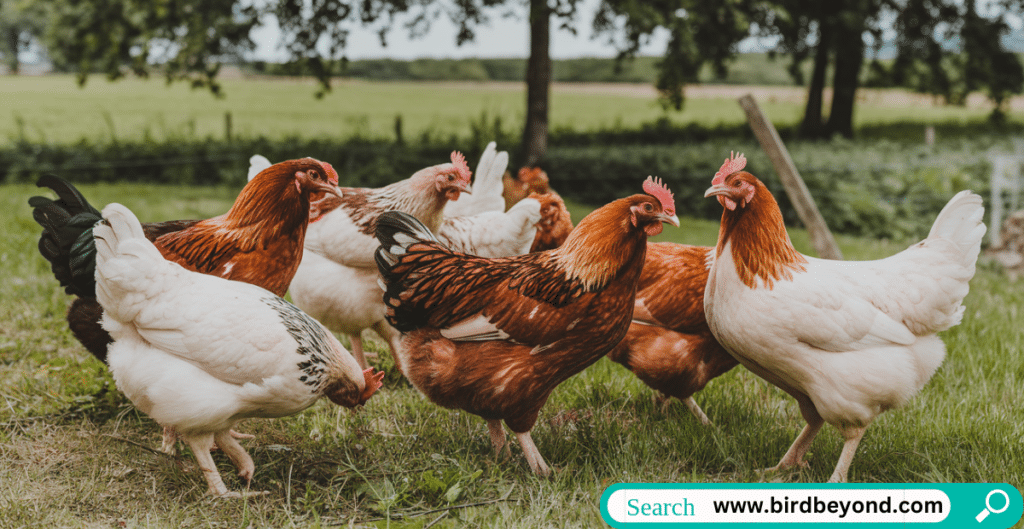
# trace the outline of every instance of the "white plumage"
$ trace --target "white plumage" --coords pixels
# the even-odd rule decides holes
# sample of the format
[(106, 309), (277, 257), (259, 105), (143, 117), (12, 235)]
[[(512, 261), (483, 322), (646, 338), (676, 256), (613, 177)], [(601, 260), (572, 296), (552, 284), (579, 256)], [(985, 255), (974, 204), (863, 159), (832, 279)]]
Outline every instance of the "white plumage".
[(147, 240), (135, 215), (121, 204), (109, 204), (103, 211), (105, 222), (94, 229), (97, 251), (97, 299), (104, 309), (103, 324), (115, 341), (109, 349), (108, 364), (119, 389), (141, 410), (162, 425), (174, 428), (192, 448), (214, 495), (231, 495), (221, 480), (209, 452), (214, 439), (248, 482), (255, 468), (246, 451), (227, 433), (236, 422), (247, 417), (280, 417), (300, 412), (325, 395), (338, 404), (354, 406), (366, 401), (369, 378), (333, 335), (311, 318), (282, 299), (257, 286), (193, 272), (164, 259), (152, 243)]
[(445, 218), (438, 233), (438, 239), (452, 249), (461, 252), (491, 258), (506, 257), (528, 253), (536, 237), (537, 225), (541, 218), (541, 205), (536, 199), (528, 198), (519, 202), (507, 211), (489, 211), (470, 216)]
[[(945, 358), (945, 345), (935, 334), (960, 322), (984, 231), (982, 201), (978, 195), (965, 191), (953, 197), (937, 217), (928, 238), (898, 254), (881, 260), (861, 262), (823, 260), (802, 256), (807, 262), (796, 261), (783, 276), (771, 279), (755, 275), (753, 287), (739, 276), (745, 260), (757, 252), (757, 233), (743, 240), (743, 251), (735, 243), (752, 224), (731, 223), (728, 238), (719, 241), (719, 254), (712, 266), (705, 296), (705, 311), (709, 325), (719, 342), (747, 368), (796, 397), (807, 425), (776, 469), (803, 464), (803, 457), (824, 420), (838, 428), (847, 441), (830, 481), (845, 481), (855, 450), (868, 425), (880, 413), (906, 403), (931, 377)], [(725, 212), (723, 226), (732, 215), (754, 215), (776, 205), (764, 186), (748, 173), (737, 172), (708, 190), (707, 195), (739, 206)], [(776, 221), (785, 241), (776, 247), (792, 250), (779, 214)]]
[(488, 143), (476, 168), (472, 194), (446, 205), (443, 212), (445, 217), (462, 217), (471, 216), (486, 212), (501, 212), (505, 210), (505, 203), (503, 195), (503, 183), (502, 178), (507, 167), (509, 159), (507, 151), (497, 152), (495, 142)]

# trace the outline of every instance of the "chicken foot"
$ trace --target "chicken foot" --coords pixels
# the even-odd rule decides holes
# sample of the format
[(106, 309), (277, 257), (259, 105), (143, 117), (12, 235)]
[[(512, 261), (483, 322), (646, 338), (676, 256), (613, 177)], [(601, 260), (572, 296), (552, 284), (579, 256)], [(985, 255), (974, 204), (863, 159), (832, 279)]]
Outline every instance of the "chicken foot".
[(843, 429), (842, 433), (845, 439), (844, 445), (841, 454), (834, 471), (828, 482), (833, 483), (843, 483), (847, 482), (848, 471), (859, 444), (866, 431), (867, 427)]
[(240, 494), (229, 492), (222, 479), (210, 452), (214, 442), (214, 437), (211, 433), (193, 436), (189, 435), (183, 437), (186, 443), (190, 446), (197, 461), (199, 467), (203, 472), (209, 488), (208, 493), (217, 497), (240, 497)]
[(551, 471), (542, 457), (533, 441), (529, 431), (516, 434), (528, 463), (531, 469), (537, 474), (545, 477), (550, 475)]
[[(694, 416), (704, 426), (713, 426), (713, 424), (692, 396), (682, 400), (683, 403)], [(654, 405), (659, 407), (662, 414), (667, 414), (671, 405), (672, 400), (671, 396), (655, 389), (655, 391), (652, 398)]]

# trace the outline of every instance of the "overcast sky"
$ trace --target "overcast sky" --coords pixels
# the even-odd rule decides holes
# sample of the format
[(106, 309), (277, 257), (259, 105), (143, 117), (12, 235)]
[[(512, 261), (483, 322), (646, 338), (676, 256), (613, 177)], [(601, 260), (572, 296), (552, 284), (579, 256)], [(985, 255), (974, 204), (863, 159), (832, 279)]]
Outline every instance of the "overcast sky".
[[(525, 6), (516, 5), (511, 11), (518, 16), (512, 17), (491, 16), (489, 25), (476, 27), (476, 39), (461, 46), (455, 46), (455, 27), (446, 16), (442, 16), (432, 24), (430, 32), (422, 38), (408, 39), (408, 30), (402, 28), (401, 19), (388, 35), (388, 47), (382, 47), (375, 32), (352, 25), (346, 54), (350, 60), (387, 57), (399, 59), (459, 57), (527, 57), (529, 37)], [(585, 56), (614, 57), (616, 49), (603, 37), (594, 41), (590, 25), (600, 0), (582, 0), (580, 3), (576, 37), (566, 30), (552, 29), (552, 42), (550, 50), (552, 58), (568, 58)], [(287, 55), (278, 48), (280, 33), (275, 23), (257, 30), (253, 35), (258, 44), (256, 59), (281, 62)], [(642, 50), (642, 54), (663, 55), (667, 40), (667, 32), (661, 31)]]

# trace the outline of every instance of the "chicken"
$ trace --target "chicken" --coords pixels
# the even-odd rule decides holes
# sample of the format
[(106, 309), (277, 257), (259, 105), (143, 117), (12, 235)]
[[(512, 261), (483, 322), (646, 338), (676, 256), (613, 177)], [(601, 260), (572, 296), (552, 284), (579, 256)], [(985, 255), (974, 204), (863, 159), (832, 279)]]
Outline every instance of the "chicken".
[(795, 397), (807, 424), (774, 470), (804, 464), (805, 454), (824, 421), (835, 426), (846, 440), (830, 482), (845, 482), (855, 451), (867, 427), (878, 414), (906, 403), (925, 385), (945, 358), (945, 344), (935, 333), (959, 324), (964, 312), (962, 301), (968, 292), (985, 229), (981, 197), (967, 191), (956, 194), (939, 213), (926, 239), (897, 254), (881, 260), (858, 262), (815, 259), (798, 253), (791, 244), (778, 205), (766, 187), (754, 176), (744, 171), (745, 157), (727, 159), (704, 196), (715, 196), (724, 208), (714, 262), (705, 291), (705, 312), (710, 328), (723, 347), (748, 369)]
[(536, 200), (540, 203), (540, 211), (541, 219), (537, 227), (536, 235), (530, 250), (531, 252), (542, 251), (557, 248), (562, 245), (573, 228), (572, 220), (569, 212), (560, 196), (553, 191), (543, 193), (531, 193), (528, 198)]
[[(299, 264), (307, 225), (320, 219), (327, 211), (326, 197), (338, 198), (337, 174), (329, 164), (308, 158), (280, 163), (265, 170), (242, 190), (228, 213), (206, 220), (187, 220), (144, 224), (144, 230), (165, 257), (192, 270), (255, 284), (283, 296)], [(39, 250), (51, 264), (54, 274), (67, 293), (78, 297), (69, 308), (67, 318), (73, 334), (97, 358), (104, 362), (111, 338), (100, 326), (101, 309), (96, 301), (94, 280), (95, 250), (91, 230), (100, 215), (72, 185), (54, 176), (43, 176), (36, 185), (54, 190), (59, 198), (32, 197), (29, 202), (35, 219), (44, 229), (39, 242)]]
[(663, 409), (670, 403), (671, 396), (680, 399), (705, 426), (712, 424), (691, 396), (712, 380), (737, 365), (737, 361), (720, 346), (708, 326), (704, 311), (704, 293), (714, 248), (691, 246), (664, 242), (649, 243), (644, 266), (639, 282), (633, 314), (633, 320), (626, 335), (608, 354), (609, 358), (630, 370), (642, 381), (656, 391)]
[(538, 233), (538, 224), (541, 220), (541, 205), (536, 199), (526, 199), (519, 202), (507, 211), (488, 211), (469, 216), (449, 217), (445, 218), (437, 235), (440, 242), (455, 251), (485, 257), (495, 258), (524, 254), (530, 252)]
[(445, 218), (437, 233), (439, 240), (452, 250), (490, 258), (513, 256), (528, 253), (538, 233), (538, 223), (541, 219), (541, 204), (536, 200), (525, 200), (517, 203), (506, 211), (503, 195), (502, 177), (509, 161), (507, 151), (496, 152), (495, 142), (490, 142), (478, 164), (472, 195), (467, 199), (447, 203), (445, 210)]
[(399, 335), (384, 321), (384, 308), (377, 285), (378, 279), (373, 254), (379, 244), (374, 236), (377, 220), (385, 210), (400, 210), (415, 216), (436, 233), (442, 222), (444, 206), (450, 201), (458, 199), (461, 193), (469, 193), (471, 173), (461, 153), (452, 152), (451, 162), (422, 169), (406, 179), (378, 189), (342, 188), (343, 198), (329, 200), (334, 209), (308, 230), (302, 261), (291, 284), (290, 291), (294, 303), (333, 331), (347, 334), (351, 341), (352, 354), (363, 368), (368, 367), (362, 345), (361, 334), (364, 329), (372, 328), (393, 347)]
[(550, 191), (548, 175), (542, 169), (535, 167), (531, 168), (523, 167), (519, 171), (516, 177), (505, 171), (503, 178), (503, 195), (505, 202), (505, 208), (508, 209), (512, 206), (528, 196), (532, 193), (544, 194)]
[(252, 459), (228, 431), (239, 419), (254, 417), (273, 418), (299, 413), (324, 396), (337, 404), (351, 408), (365, 403), (380, 386), (383, 372), (364, 371), (326, 328), (271, 292), (254, 285), (195, 272), (167, 260), (148, 238), (135, 215), (121, 204), (111, 204), (103, 209), (103, 222), (94, 228), (96, 255), (96, 297), (103, 309), (103, 327), (115, 338), (108, 355), (109, 366), (118, 388), (142, 411), (165, 427), (173, 427), (188, 442), (208, 483), (209, 493), (218, 496), (240, 496), (226, 489), (210, 453), (214, 440), (239, 470), (239, 475), (248, 483), (256, 470)]
[(502, 177), (508, 165), (508, 153), (504, 151), (498, 152), (496, 148), (496, 142), (491, 141), (486, 147), (477, 166), (475, 173), (475, 178), (472, 184), (472, 194), (457, 201), (448, 202), (443, 210), (445, 218), (456, 217), (466, 217), (488, 212), (503, 212), (511, 208), (506, 208), (503, 193)]
[(587, 215), (560, 249), (499, 259), (488, 259), (450, 251), (437, 241), (426, 226), (402, 212), (387, 212), (376, 226), (381, 245), (375, 257), (384, 283), (388, 322), (403, 334), (397, 350), (398, 367), (417, 389), (438, 405), (479, 415), (487, 421), (493, 446), (500, 453), (506, 445), (502, 419), (517, 436), (532, 471), (545, 476), (551, 472), (529, 435), (540, 410), (556, 386), (601, 358), (627, 332), (648, 238), (661, 232), (664, 221), (678, 226), (672, 195), (663, 185), (648, 178), (643, 193), (613, 202)]

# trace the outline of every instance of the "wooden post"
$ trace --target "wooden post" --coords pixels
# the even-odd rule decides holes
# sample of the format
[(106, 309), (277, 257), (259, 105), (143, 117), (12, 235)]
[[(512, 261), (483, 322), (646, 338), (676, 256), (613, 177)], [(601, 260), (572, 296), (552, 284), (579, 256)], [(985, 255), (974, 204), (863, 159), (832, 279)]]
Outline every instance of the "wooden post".
[(230, 111), (226, 111), (224, 116), (225, 128), (225, 138), (227, 142), (231, 142), (232, 138), (232, 116)]
[(752, 96), (748, 94), (738, 99), (739, 103), (745, 112), (749, 122), (760, 144), (769, 157), (791, 202), (794, 206), (799, 217), (808, 230), (812, 244), (821, 258), (842, 260), (842, 253), (819, 211), (777, 131), (761, 110)]

